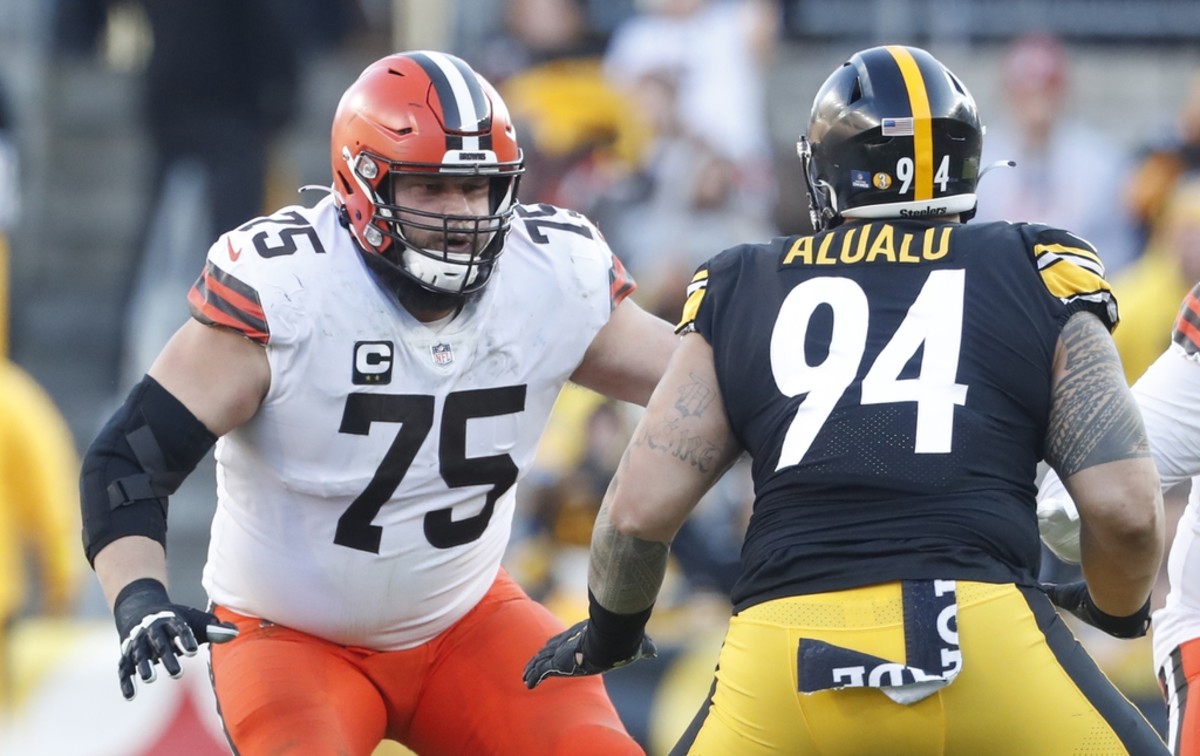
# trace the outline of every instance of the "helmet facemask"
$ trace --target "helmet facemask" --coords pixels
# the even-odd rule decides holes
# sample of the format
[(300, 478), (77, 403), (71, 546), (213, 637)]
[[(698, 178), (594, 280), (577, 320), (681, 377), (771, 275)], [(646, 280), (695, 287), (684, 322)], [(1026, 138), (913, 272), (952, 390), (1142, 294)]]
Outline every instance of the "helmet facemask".
[(797, 143), (797, 153), (800, 158), (808, 196), (810, 222), (814, 230), (818, 232), (839, 225), (842, 219), (837, 210), (837, 197), (834, 188), (826, 181), (817, 177), (812, 161), (812, 146), (807, 137), (801, 134)]
[[(462, 297), (478, 291), (487, 283), (503, 248), (515, 208), (520, 166), (473, 165), (459, 170), (448, 170), (446, 164), (417, 164), (392, 162), (368, 152), (347, 161), (362, 190), (373, 195), (374, 214), (362, 233), (363, 239), (371, 248), (383, 250), (383, 258), (428, 291)], [(413, 176), (434, 180), (484, 178), (488, 184), (488, 211), (483, 214), (449, 214), (421, 209), (394, 199), (401, 193), (400, 181)], [(380, 190), (372, 191), (370, 182), (382, 174), (383, 180), (376, 182)]]

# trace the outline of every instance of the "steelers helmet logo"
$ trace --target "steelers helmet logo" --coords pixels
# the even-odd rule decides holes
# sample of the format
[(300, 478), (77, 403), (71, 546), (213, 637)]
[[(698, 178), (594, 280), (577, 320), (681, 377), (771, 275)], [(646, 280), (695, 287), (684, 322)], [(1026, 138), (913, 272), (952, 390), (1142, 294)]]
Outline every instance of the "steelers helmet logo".
[(887, 190), (892, 184), (892, 179), (889, 174), (882, 172), (878, 172), (873, 175), (872, 182), (875, 188), (882, 190)]

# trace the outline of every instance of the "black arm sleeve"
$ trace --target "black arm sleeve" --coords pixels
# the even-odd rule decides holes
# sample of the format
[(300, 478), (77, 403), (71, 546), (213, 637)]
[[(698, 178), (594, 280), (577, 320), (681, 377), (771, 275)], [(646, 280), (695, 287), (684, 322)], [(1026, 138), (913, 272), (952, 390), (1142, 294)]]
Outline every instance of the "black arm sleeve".
[(214, 445), (217, 438), (180, 401), (147, 375), (130, 393), (125, 402), (99, 433), (84, 456), (80, 483), (84, 550), (90, 564), (104, 546), (124, 536), (143, 535), (165, 545), (167, 525), (167, 500)]

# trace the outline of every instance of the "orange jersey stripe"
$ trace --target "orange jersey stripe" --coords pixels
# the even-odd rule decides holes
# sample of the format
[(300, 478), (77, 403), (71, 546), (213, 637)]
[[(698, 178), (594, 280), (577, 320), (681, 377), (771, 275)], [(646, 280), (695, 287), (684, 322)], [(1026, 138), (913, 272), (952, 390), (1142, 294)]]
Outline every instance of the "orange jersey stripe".
[(636, 289), (637, 284), (614, 253), (612, 257), (612, 266), (609, 271), (610, 283), (610, 292), (611, 306), (614, 308)]
[(204, 324), (224, 327), (234, 330), (252, 340), (265, 345), (268, 341), (269, 335), (268, 333), (250, 326), (239, 320), (223, 312), (213, 304), (205, 300), (197, 288), (193, 287), (188, 296), (188, 300), (193, 317)]
[(1200, 290), (1200, 284), (1196, 285), (1184, 298), (1175, 322), (1172, 337), (1172, 341), (1184, 348), (1188, 354), (1195, 354), (1200, 352), (1200, 298), (1198, 294)]
[(203, 272), (188, 294), (189, 305), (194, 317), (205, 324), (226, 327), (237, 331), (254, 341), (265, 344), (269, 338), (269, 330), (264, 311), (256, 289), (219, 268), (210, 261), (206, 265)]
[(249, 299), (238, 292), (229, 288), (214, 278), (206, 274), (206, 286), (210, 294), (209, 299), (216, 295), (233, 307), (250, 318), (257, 320), (265, 320), (265, 314), (260, 303)]

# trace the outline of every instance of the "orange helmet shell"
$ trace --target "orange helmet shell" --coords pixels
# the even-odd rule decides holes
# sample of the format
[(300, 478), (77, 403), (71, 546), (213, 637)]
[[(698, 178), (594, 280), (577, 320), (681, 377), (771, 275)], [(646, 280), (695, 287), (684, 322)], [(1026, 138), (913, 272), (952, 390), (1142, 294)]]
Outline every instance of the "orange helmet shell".
[(388, 213), (378, 212), (390, 200), (388, 188), (390, 172), (432, 172), (450, 175), (489, 175), (507, 180), (512, 188), (497, 193), (495, 214), (510, 214), (515, 203), (515, 179), (523, 170), (523, 159), (509, 111), (493, 87), (458, 57), (433, 51), (416, 51), (390, 55), (368, 66), (342, 96), (333, 119), (331, 138), (331, 155), (334, 200), (345, 209), (352, 233), (365, 250), (382, 253), (397, 240)]

